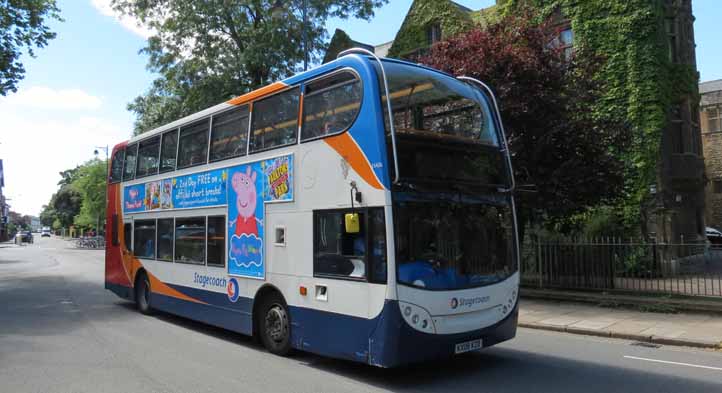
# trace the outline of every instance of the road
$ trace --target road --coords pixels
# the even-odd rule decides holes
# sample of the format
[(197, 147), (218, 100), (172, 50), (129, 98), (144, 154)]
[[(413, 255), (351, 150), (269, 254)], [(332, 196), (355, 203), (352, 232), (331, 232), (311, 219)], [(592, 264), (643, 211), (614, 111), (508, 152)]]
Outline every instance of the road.
[(144, 316), (136, 312), (131, 304), (103, 289), (103, 252), (69, 249), (69, 243), (59, 239), (37, 238), (35, 244), (19, 248), (0, 245), (0, 392), (214, 392), (227, 390), (245, 392), (368, 392), (384, 391), (503, 392), (722, 392), (722, 353), (670, 347), (648, 348), (625, 341), (520, 329), (518, 337), (509, 343), (445, 361), (391, 370), (387, 370), (300, 353), (286, 359), (271, 355), (249, 338), (166, 314)]

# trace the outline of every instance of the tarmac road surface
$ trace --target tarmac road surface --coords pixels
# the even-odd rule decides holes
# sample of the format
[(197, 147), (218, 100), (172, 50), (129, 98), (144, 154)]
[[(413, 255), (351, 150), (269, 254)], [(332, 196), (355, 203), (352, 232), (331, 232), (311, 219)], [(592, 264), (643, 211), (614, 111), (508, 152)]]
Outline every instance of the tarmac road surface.
[(37, 237), (35, 244), (21, 247), (0, 245), (0, 392), (330, 392), (423, 391), (461, 392), (722, 392), (722, 352), (669, 347), (649, 348), (627, 341), (521, 329), (516, 339), (508, 343), (444, 361), (397, 369), (386, 370), (299, 352), (287, 359), (271, 355), (248, 337), (165, 314), (144, 316), (136, 312), (132, 304), (103, 289), (103, 251), (73, 250), (72, 244), (59, 239)]

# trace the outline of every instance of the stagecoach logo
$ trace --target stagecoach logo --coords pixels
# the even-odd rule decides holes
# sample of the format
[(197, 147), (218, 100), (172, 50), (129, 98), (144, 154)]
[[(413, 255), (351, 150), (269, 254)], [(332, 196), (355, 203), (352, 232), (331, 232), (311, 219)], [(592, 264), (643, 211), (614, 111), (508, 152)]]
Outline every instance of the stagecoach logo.
[(452, 309), (456, 309), (461, 306), (462, 307), (471, 307), (475, 305), (486, 303), (491, 299), (488, 295), (483, 297), (465, 298), (452, 298), (450, 301), (450, 306)]
[(228, 282), (227, 287), (227, 293), (228, 297), (231, 302), (235, 302), (238, 300), (239, 296), (239, 286), (237, 281), (235, 278), (231, 278)]

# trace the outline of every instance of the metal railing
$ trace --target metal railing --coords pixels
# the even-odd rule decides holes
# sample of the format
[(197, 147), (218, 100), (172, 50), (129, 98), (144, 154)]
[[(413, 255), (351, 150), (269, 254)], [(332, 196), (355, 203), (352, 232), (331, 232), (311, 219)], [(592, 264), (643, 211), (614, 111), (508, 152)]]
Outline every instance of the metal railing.
[(705, 243), (688, 243), (666, 244), (609, 238), (600, 239), (546, 240), (536, 239), (526, 242), (521, 259), (522, 286), (537, 288), (639, 292), (654, 294), (673, 294), (695, 296), (713, 296), (722, 297), (722, 249)]

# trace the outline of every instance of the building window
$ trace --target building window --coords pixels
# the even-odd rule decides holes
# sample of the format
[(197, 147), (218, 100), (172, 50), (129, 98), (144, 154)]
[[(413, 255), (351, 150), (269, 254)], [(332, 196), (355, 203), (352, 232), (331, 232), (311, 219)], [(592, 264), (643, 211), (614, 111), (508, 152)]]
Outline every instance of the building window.
[(665, 30), (667, 35), (668, 41), (668, 57), (669, 61), (674, 63), (678, 61), (677, 46), (677, 25), (676, 20), (674, 17), (665, 19)]
[(707, 117), (707, 132), (721, 132), (722, 128), (721, 117), (722, 111), (720, 107), (709, 107), (704, 109)]
[(713, 180), (713, 193), (716, 194), (722, 194), (722, 179), (717, 179)]
[(573, 55), (573, 46), (574, 34), (572, 28), (566, 28), (560, 32), (559, 41), (560, 49), (563, 51), (565, 60), (570, 60)]
[(442, 33), (441, 26), (437, 23), (436, 23), (429, 25), (427, 28), (427, 41), (428, 45), (431, 45), (441, 40), (442, 38)]

